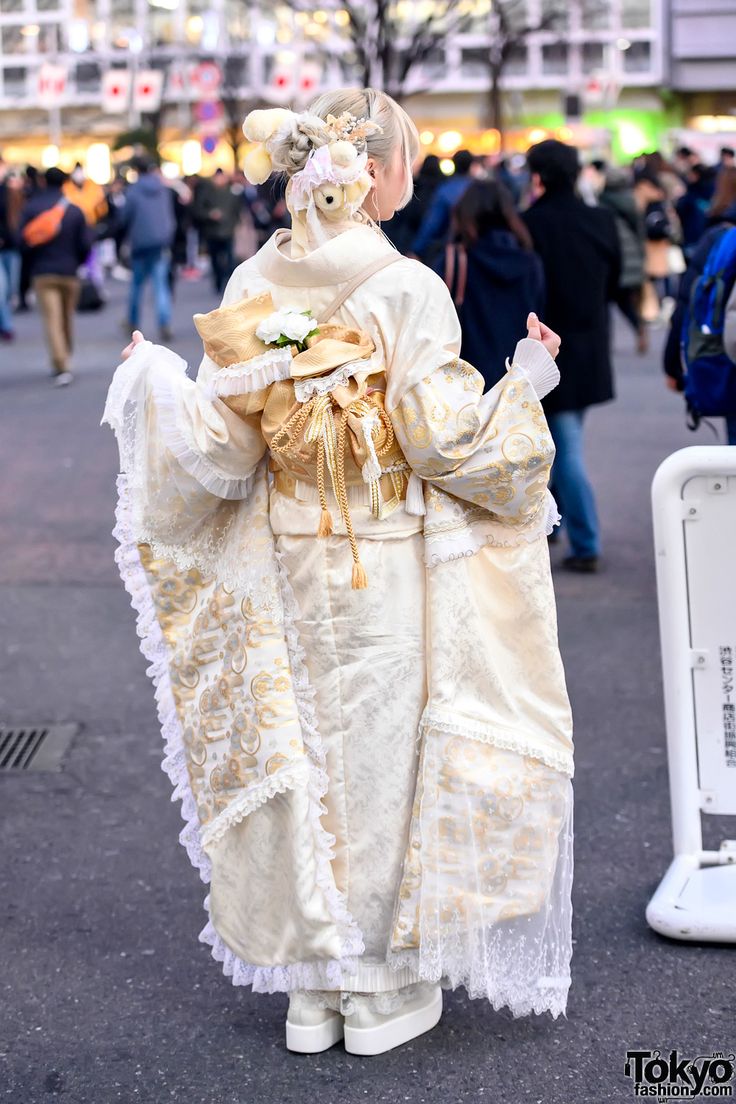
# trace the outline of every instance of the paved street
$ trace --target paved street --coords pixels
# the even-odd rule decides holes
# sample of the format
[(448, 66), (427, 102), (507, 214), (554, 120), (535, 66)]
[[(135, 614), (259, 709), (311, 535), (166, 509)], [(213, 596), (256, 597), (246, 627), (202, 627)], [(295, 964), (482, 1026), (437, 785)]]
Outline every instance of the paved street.
[[(352, 1058), (340, 1045), (318, 1056), (297, 1056), (285, 1051), (282, 1029), (288, 998), (233, 987), (196, 936), (205, 922), (203, 887), (176, 838), (183, 823), (160, 764), (161, 742), (150, 683), (137, 644), (132, 611), (113, 562), (112, 528), (117, 454), (112, 433), (98, 424), (121, 340), (124, 288), (117, 284), (105, 313), (80, 316), (76, 382), (68, 389), (51, 388), (37, 315), (20, 316), (18, 343), (0, 347), (2, 493), (0, 497), (0, 717), (13, 723), (79, 721), (82, 726), (61, 774), (0, 775), (0, 912), (3, 942), (0, 1014), (0, 1101), (34, 1104), (57, 1094), (70, 1104), (111, 1104), (118, 1101), (247, 1104), (273, 1101), (540, 1104), (594, 1104), (635, 1099), (624, 1069), (626, 1049), (677, 1048), (688, 1058), (734, 1047), (734, 949), (669, 942), (646, 927), (644, 908), (672, 857), (649, 499), (650, 482), (659, 461), (676, 448), (710, 439), (686, 431), (680, 399), (664, 389), (656, 355), (636, 357), (630, 333), (617, 330), (618, 400), (589, 414), (588, 447), (604, 525), (605, 570), (597, 577), (556, 574), (561, 638), (576, 721), (574, 936), (576, 940), (568, 1018), (514, 1018), (458, 991), (445, 995), (445, 1015), (435, 1031), (376, 1059)], [(205, 284), (180, 286), (174, 346), (195, 366), (198, 346), (190, 315), (215, 304)], [(705, 846), (717, 846), (723, 836), (710, 826)]]

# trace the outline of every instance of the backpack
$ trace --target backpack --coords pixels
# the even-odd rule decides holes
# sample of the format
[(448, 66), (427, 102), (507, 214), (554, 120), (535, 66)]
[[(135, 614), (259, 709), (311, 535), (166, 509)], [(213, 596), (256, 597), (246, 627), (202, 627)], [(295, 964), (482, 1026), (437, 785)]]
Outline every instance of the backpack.
[(68, 205), (67, 198), (61, 198), (58, 202), (29, 221), (22, 230), (22, 237), (27, 246), (34, 247), (46, 244), (53, 240), (60, 231), (64, 214)]
[(724, 416), (736, 413), (736, 364), (726, 354), (724, 346), (724, 325), (726, 304), (736, 281), (736, 226), (719, 234), (711, 246), (702, 274), (694, 281), (683, 316), (681, 335), (681, 345), (685, 367), (685, 398), (694, 422), (694, 429), (702, 416)]

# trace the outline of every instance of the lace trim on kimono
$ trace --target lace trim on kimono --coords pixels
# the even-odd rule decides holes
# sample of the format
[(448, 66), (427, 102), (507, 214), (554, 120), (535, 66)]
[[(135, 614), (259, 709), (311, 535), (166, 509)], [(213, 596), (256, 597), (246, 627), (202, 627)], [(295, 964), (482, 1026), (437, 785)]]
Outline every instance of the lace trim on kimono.
[(295, 396), (298, 402), (305, 403), (314, 396), (325, 396), (339, 386), (345, 386), (351, 378), (361, 371), (365, 371), (370, 364), (369, 360), (363, 359), (346, 363), (335, 369), (326, 376), (295, 380), (294, 385)]
[(234, 396), (258, 391), (276, 382), (285, 380), (290, 378), (291, 365), (293, 357), (289, 348), (271, 350), (247, 361), (237, 363), (217, 371), (207, 384), (211, 394), (217, 397)]
[[(365, 951), (363, 939), (332, 876), (330, 861), (334, 856), (335, 835), (326, 832), (320, 819), (327, 809), (321, 799), (327, 790), (326, 756), (314, 721), (313, 690), (309, 685), (303, 650), (299, 644), (294, 621), (296, 605), (283, 565), (278, 564), (286, 607), (284, 614), (296, 698), (309, 764), (308, 792), (311, 822), (314, 831), (318, 883), (324, 892), (331, 914), (344, 939), (344, 959), (291, 964), (285, 967), (259, 967), (244, 962), (226, 946), (214, 928), (210, 918), (198, 938), (211, 946), (213, 958), (223, 963), (223, 973), (237, 985), (252, 985), (254, 991), (274, 992), (302, 988), (338, 987), (343, 970), (353, 973), (357, 967), (356, 957)], [(153, 682), (158, 716), (164, 742), (162, 767), (173, 786), (172, 800), (181, 800), (181, 814), (185, 824), (178, 839), (204, 884), (211, 881), (211, 860), (203, 848), (201, 828), (189, 779), (183, 739), (170, 681), (168, 652), (156, 615), (155, 607), (132, 528), (131, 488), (125, 475), (118, 475), (116, 523), (113, 533), (119, 544), (114, 555), (121, 577), (137, 615), (136, 628), (141, 641), (141, 652), (150, 664), (147, 673)], [(209, 893), (203, 905), (209, 916)]]
[[(514, 1018), (525, 1017), (531, 1014), (540, 1015), (549, 1011), (555, 1020), (561, 1014), (566, 1018), (568, 995), (572, 982), (571, 975), (537, 977), (532, 991), (514, 981), (505, 985), (474, 972), (474, 965), (459, 957), (451, 960), (446, 956), (443, 960), (445, 973), (441, 973), (442, 967), (430, 968), (427, 963), (427, 956), (421, 956), (419, 949), (397, 952), (389, 951), (388, 963), (397, 970), (406, 967), (416, 970), (422, 969), (425, 974), (430, 973), (434, 982), (439, 983), (444, 991), (454, 990), (462, 985), (470, 999), (487, 999), (496, 1012), (507, 1007)], [(491, 962), (496, 956), (503, 957), (505, 949), (503, 934), (499, 930), (491, 939), (490, 944), (486, 944), (485, 954)]]
[(481, 906), (475, 915), (476, 923), (469, 923), (467, 911), (452, 906), (452, 894), (448, 891), (441, 894), (442, 920), (430, 896), (419, 905), (417, 946), (388, 951), (387, 962), (394, 970), (411, 969), (421, 978), (440, 983), (444, 990), (464, 987), (470, 999), (486, 999), (496, 1011), (507, 1007), (514, 1017), (550, 1012), (554, 1018), (565, 1014), (571, 981), (570, 964), (572, 956), (572, 908), (571, 895), (574, 861), (574, 798), (572, 781), (567, 777), (562, 787), (563, 813), (557, 838), (555, 870), (546, 901), (538, 913), (503, 919), (485, 925)]
[(476, 507), (462, 508), (459, 517), (445, 523), (431, 522), (425, 526), (425, 562), (428, 567), (473, 555), (486, 545), (497, 547), (516, 547), (524, 543), (532, 543), (543, 535), (548, 536), (562, 520), (551, 492), (547, 491), (546, 498), (532, 521), (520, 529), (514, 529), (508, 525), (489, 517), (486, 511)]
[(185, 428), (183, 420), (177, 417), (177, 399), (166, 373), (154, 370), (151, 374), (151, 387), (157, 410), (161, 435), (166, 445), (186, 472), (199, 482), (202, 487), (215, 496), (227, 500), (247, 498), (252, 490), (256, 465), (243, 477), (234, 477), (216, 465), (199, 451), (192, 437)]
[(504, 729), (465, 719), (461, 721), (452, 720), (440, 711), (428, 707), (425, 711), (419, 726), (418, 744), (432, 729), (475, 740), (540, 760), (553, 769), (572, 778), (574, 774), (574, 757), (572, 752), (559, 749), (540, 747), (539, 743), (508, 729)]

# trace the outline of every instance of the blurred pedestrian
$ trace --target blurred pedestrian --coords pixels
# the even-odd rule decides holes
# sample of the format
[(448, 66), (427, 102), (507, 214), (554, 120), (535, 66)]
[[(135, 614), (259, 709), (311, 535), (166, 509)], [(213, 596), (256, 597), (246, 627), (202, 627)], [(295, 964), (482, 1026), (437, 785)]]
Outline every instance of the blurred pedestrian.
[(707, 213), (714, 191), (715, 178), (712, 169), (697, 162), (689, 167), (684, 177), (686, 186), (685, 194), (677, 201), (675, 207), (682, 229), (682, 246), (686, 261), (690, 260), (697, 245), (707, 227)]
[(629, 175), (624, 169), (610, 168), (605, 172), (604, 185), (599, 197), (599, 205), (610, 210), (614, 216), (621, 250), (621, 269), (615, 301), (624, 316), (636, 333), (638, 352), (644, 354), (648, 348), (648, 329), (642, 314), (642, 294), (645, 277), (645, 245), (644, 220), (635, 200)]
[(681, 239), (681, 231), (675, 208), (662, 179), (646, 168), (635, 176), (634, 187), (634, 196), (644, 219), (645, 237), (645, 273), (657, 293), (661, 321), (668, 321), (674, 308), (677, 289), (676, 277), (685, 269), (684, 256), (677, 246)]
[(441, 171), (439, 159), (436, 155), (427, 154), (414, 178), (414, 189), (411, 200), (405, 207), (397, 211), (390, 220), (382, 224), (382, 229), (400, 252), (407, 254), (411, 252), (413, 242), (426, 218), (433, 197), (438, 187), (445, 178)]
[(163, 181), (156, 165), (149, 158), (139, 158), (133, 163), (139, 178), (128, 189), (121, 217), (130, 248), (132, 275), (130, 287), (128, 317), (125, 328), (131, 332), (139, 327), (141, 298), (146, 283), (151, 280), (153, 287), (160, 340), (172, 340), (171, 315), (172, 305), (169, 275), (171, 248), (176, 228), (172, 193)]
[(574, 194), (580, 167), (577, 149), (555, 140), (546, 140), (530, 148), (527, 158), (535, 201), (523, 216), (543, 264), (547, 289), (545, 315), (549, 325), (561, 336), (559, 360), (561, 384), (544, 399), (544, 407), (556, 448), (552, 481), (572, 552), (563, 562), (569, 570), (597, 571), (600, 552), (600, 531), (594, 493), (585, 466), (583, 450), (584, 413), (592, 405), (611, 400), (614, 392), (610, 347), (608, 302), (617, 297), (621, 267), (621, 252), (613, 214), (605, 208), (588, 206)]
[[(708, 211), (708, 228), (695, 249), (687, 269), (680, 282), (675, 310), (672, 316), (664, 354), (663, 365), (669, 388), (685, 393), (689, 413), (688, 428), (696, 429), (702, 417), (716, 416), (715, 409), (726, 419), (726, 438), (729, 444), (736, 444), (736, 392), (729, 387), (725, 377), (730, 369), (720, 358), (721, 348), (726, 357), (733, 361), (734, 306), (729, 298), (733, 293), (734, 273), (734, 259), (731, 248), (719, 255), (716, 266), (721, 285), (711, 300), (716, 313), (716, 324), (709, 325), (707, 316), (693, 331), (693, 293), (711, 260), (711, 266), (724, 233), (736, 226), (736, 168), (725, 167), (718, 175), (715, 193)], [(685, 364), (697, 358), (704, 364), (705, 372), (700, 371), (688, 380)], [(703, 394), (701, 384), (704, 376), (709, 390), (714, 394)], [(707, 340), (701, 341), (696, 331), (701, 331)], [(703, 408), (715, 400), (717, 404), (707, 409)], [(724, 317), (720, 318), (720, 311), (725, 311)]]
[(46, 186), (29, 199), (22, 213), (20, 224), (21, 241), (28, 259), (33, 288), (44, 325), (46, 340), (50, 352), (55, 384), (60, 385), (71, 383), (70, 358), (73, 349), (74, 316), (81, 285), (76, 272), (88, 255), (92, 237), (81, 210), (68, 202), (62, 191), (66, 175), (57, 168), (49, 168), (45, 174)]
[(235, 266), (234, 249), (235, 231), (243, 212), (242, 196), (233, 192), (228, 175), (218, 168), (212, 178), (201, 181), (194, 199), (197, 221), (210, 258), (213, 288), (217, 295), (222, 295)]
[[(30, 255), (27, 250), (21, 249), (21, 265), (18, 286), (18, 299), (17, 312), (25, 312), (30, 309), (27, 299), (31, 284), (30, 261)], [(23, 180), (23, 196), (26, 201), (30, 200), (40, 189), (39, 172), (33, 165), (27, 165)]]
[(471, 172), (475, 159), (469, 150), (461, 149), (453, 155), (454, 173), (436, 188), (424, 220), (410, 247), (410, 253), (430, 265), (434, 263), (445, 247), (450, 231), (452, 209), (472, 180)]
[(18, 232), (23, 201), (20, 180), (9, 172), (7, 165), (0, 154), (0, 340), (8, 342), (13, 340), (15, 335), (13, 319), (13, 299), (17, 291), (20, 266), (19, 238)]
[(453, 241), (435, 267), (447, 284), (453, 296), (462, 329), (461, 357), (483, 373), (487, 391), (505, 376), (505, 358), (516, 334), (523, 331), (529, 312), (540, 314), (544, 308), (544, 275), (540, 258), (533, 252), (530, 231), (516, 212), (510, 195), (501, 184), (493, 181), (475, 180), (468, 186), (452, 212)]

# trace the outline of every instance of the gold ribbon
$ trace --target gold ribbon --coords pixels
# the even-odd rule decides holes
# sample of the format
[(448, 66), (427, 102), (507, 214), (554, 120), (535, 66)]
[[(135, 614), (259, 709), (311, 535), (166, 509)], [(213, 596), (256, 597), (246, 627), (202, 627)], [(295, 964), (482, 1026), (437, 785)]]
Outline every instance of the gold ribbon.
[[(367, 575), (361, 562), (349, 508), (345, 472), (345, 453), (349, 416), (364, 417), (374, 412), (378, 414), (379, 423), (375, 429), (379, 429), (382, 423), (386, 430), (386, 440), (376, 452), (377, 457), (385, 454), (393, 445), (394, 431), (389, 417), (384, 409), (364, 398), (355, 399), (343, 409), (335, 438), (333, 401), (330, 395), (314, 397), (300, 407), (277, 431), (270, 443), (272, 453), (287, 453), (293, 446), (293, 441), (299, 437), (309, 418), (304, 434), (305, 442), (317, 444), (317, 483), (321, 512), (317, 535), (321, 538), (333, 534), (333, 520), (329, 510), (325, 488), (325, 463), (329, 470), (333, 488), (347, 532), (353, 558), (352, 589), (363, 589), (367, 587)], [(371, 510), (377, 518), (381, 514), (380, 479), (370, 481)], [(396, 473), (392, 473), (392, 481), (396, 489)]]

